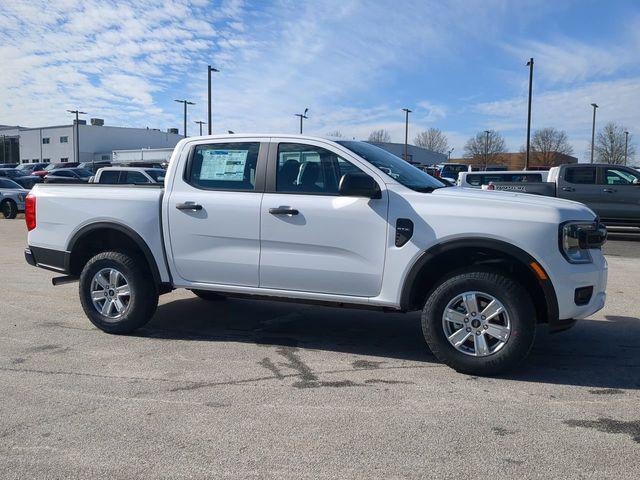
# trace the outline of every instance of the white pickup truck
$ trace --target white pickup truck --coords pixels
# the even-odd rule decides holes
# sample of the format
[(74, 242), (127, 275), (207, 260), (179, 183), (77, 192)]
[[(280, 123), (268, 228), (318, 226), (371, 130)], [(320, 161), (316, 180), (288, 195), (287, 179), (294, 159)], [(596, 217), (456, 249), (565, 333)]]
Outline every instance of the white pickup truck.
[(128, 333), (150, 321), (161, 294), (182, 287), (207, 300), (238, 296), (406, 312), (419, 310), (427, 346), (440, 360), (461, 372), (485, 375), (495, 374), (519, 364), (531, 350), (537, 325), (548, 324), (551, 331), (563, 330), (604, 307), (608, 267), (600, 249), (607, 235), (594, 213), (581, 203), (514, 193), (473, 191), (444, 185), (434, 178), (376, 146), (359, 141), (332, 141), (299, 135), (236, 135), (187, 138), (175, 147), (164, 185), (36, 185), (27, 198), (25, 216), (29, 233), (25, 257), (30, 264), (63, 273), (53, 283), (79, 280), (80, 301), (87, 316), (98, 328), (110, 333)]

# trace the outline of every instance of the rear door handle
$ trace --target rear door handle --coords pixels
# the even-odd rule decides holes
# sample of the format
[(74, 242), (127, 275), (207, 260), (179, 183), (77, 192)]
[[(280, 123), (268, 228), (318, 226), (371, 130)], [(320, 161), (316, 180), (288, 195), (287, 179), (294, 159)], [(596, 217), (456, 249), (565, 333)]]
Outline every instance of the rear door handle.
[(604, 187), (603, 192), (610, 193), (614, 193), (617, 191), (614, 189), (605, 188)]
[(269, 209), (269, 213), (275, 215), (299, 215), (299, 210), (288, 207), (278, 207), (276, 208), (271, 208)]
[(576, 190), (572, 187), (562, 187), (562, 190), (568, 192), (572, 192)]
[(176, 204), (176, 209), (181, 210), (187, 210), (198, 211), (203, 209), (202, 205), (194, 203), (195, 202), (183, 202), (185, 203), (180, 203)]

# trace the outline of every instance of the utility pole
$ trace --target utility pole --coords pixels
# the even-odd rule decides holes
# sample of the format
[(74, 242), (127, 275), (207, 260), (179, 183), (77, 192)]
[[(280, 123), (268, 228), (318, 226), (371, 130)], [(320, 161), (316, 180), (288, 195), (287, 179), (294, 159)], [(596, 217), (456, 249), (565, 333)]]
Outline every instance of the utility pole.
[(628, 154), (628, 140), (629, 132), (627, 131), (624, 132), (625, 136), (625, 146), (624, 161), (624, 165), (627, 166)]
[(184, 116), (183, 125), (184, 137), (187, 138), (187, 105), (195, 105), (195, 103), (187, 100), (177, 100), (177, 99), (173, 101), (180, 103), (183, 103), (184, 107)]
[[(208, 65), (208, 134), (211, 135), (212, 133), (212, 104), (211, 81), (211, 73), (220, 71), (215, 68), (211, 67), (211, 65)], [(186, 133), (185, 136), (186, 138)]]
[(409, 115), (412, 111), (408, 108), (404, 108), (401, 110), (405, 112), (405, 138), (404, 153), (404, 157), (405, 161), (409, 162), (408, 151), (408, 119)]
[(484, 165), (484, 169), (485, 171), (488, 165), (488, 142), (489, 138), (490, 130), (485, 130), (485, 156)]
[(530, 144), (531, 122), (532, 93), (533, 72), (534, 64), (534, 59), (530, 58), (526, 65), (529, 66), (529, 82), (528, 105), (528, 114), (527, 129), (526, 150), (526, 154), (525, 161), (524, 170), (528, 170), (530, 163)]
[(592, 127), (591, 148), (591, 154), (590, 163), (593, 163), (594, 159), (594, 152), (595, 130), (596, 110), (599, 106), (595, 103), (590, 104), (593, 108), (593, 120)]
[(451, 148), (448, 152), (448, 159), (449, 163), (451, 159), (451, 153), (453, 152), (454, 148)]
[(193, 122), (199, 125), (199, 135), (202, 136), (202, 125), (207, 123), (203, 121), (195, 121)]
[(75, 130), (74, 135), (75, 139), (75, 143), (74, 162), (80, 162), (79, 153), (80, 155), (79, 148), (79, 114), (85, 115), (87, 113), (77, 110), (67, 110), (68, 113), (75, 114)]
[(307, 113), (309, 109), (307, 108), (305, 108), (304, 113), (300, 114), (294, 114), (294, 116), (296, 116), (300, 118), (300, 124), (299, 131), (301, 135), (303, 132), (303, 119), (308, 119)]

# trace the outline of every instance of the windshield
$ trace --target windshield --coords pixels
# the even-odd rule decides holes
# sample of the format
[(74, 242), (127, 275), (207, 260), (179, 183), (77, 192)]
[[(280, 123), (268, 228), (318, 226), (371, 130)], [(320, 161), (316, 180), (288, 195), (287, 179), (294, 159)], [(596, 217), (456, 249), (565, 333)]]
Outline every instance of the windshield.
[(428, 174), (381, 148), (371, 144), (359, 141), (338, 141), (337, 143), (350, 150), (404, 186), (416, 191), (429, 192), (435, 189), (444, 187), (444, 184)]
[(148, 169), (144, 171), (156, 182), (161, 183), (165, 180), (164, 179), (166, 174), (166, 171), (162, 169)]
[(82, 168), (75, 168), (69, 170), (71, 171), (80, 177), (89, 177), (93, 175), (94, 174), (90, 171), (86, 169)]

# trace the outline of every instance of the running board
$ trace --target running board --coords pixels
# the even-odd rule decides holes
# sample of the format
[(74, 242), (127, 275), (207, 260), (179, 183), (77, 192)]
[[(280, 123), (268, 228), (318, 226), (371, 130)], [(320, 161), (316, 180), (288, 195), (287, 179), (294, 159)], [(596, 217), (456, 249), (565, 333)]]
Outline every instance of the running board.
[(64, 276), (56, 277), (52, 278), (52, 284), (55, 286), (63, 285), (64, 284), (73, 283), (79, 280), (79, 278), (75, 276), (67, 275), (69, 276)]

